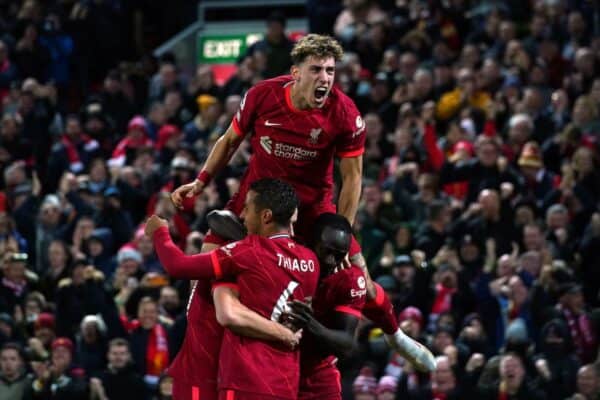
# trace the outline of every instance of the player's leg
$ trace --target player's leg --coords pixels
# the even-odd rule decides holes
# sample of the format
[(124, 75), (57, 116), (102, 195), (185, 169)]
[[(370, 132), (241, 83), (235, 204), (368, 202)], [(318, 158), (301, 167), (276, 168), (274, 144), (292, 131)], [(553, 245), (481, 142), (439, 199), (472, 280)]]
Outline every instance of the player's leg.
[(435, 370), (435, 359), (432, 353), (424, 346), (415, 340), (406, 335), (399, 327), (394, 311), (393, 306), (382, 287), (372, 281), (365, 261), (361, 251), (360, 246), (353, 237), (350, 253), (350, 262), (355, 265), (361, 268), (365, 276), (367, 289), (367, 301), (363, 309), (363, 315), (384, 331), (386, 339), (389, 345), (418, 369), (422, 371), (429, 372)]
[(298, 400), (342, 400), (341, 394), (342, 390), (341, 381), (341, 375), (338, 369), (333, 365), (328, 365), (324, 367), (319, 367), (303, 376), (301, 373), (301, 377), (298, 396)]

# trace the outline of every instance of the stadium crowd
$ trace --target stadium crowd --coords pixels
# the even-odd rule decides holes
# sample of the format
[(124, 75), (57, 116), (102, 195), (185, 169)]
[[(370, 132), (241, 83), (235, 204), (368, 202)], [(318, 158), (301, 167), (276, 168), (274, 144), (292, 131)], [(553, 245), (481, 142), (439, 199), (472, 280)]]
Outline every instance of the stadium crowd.
[[(343, 46), (346, 54), (336, 67), (336, 82), (361, 110), (366, 127), (362, 196), (354, 228), (373, 279), (383, 287), (393, 303), (403, 330), (429, 347), (438, 358), (434, 373), (419, 373), (388, 347), (380, 330), (364, 319), (359, 326), (360, 351), (339, 362), (346, 399), (600, 399), (600, 362), (597, 358), (600, 335), (600, 274), (595, 270), (600, 254), (600, 9), (594, 0), (481, 1), (308, 0), (307, 9), (311, 32), (333, 34)], [(265, 37), (239, 58), (237, 71), (222, 87), (216, 84), (210, 65), (199, 65), (192, 76), (184, 76), (172, 54), (151, 61), (122, 62), (109, 46), (119, 39), (112, 25), (123, 26), (121, 1), (0, 1), (0, 162), (2, 173), (0, 200), (0, 399), (140, 399), (169, 399), (172, 379), (165, 372), (184, 338), (189, 282), (168, 278), (144, 232), (144, 220), (154, 212), (169, 220), (173, 240), (188, 254), (199, 253), (207, 228), (206, 213), (223, 207), (237, 189), (251, 153), (244, 142), (224, 171), (198, 197), (186, 199), (183, 210), (175, 209), (168, 194), (182, 184), (192, 181), (216, 140), (227, 129), (246, 91), (256, 82), (289, 72), (292, 41), (285, 36), (285, 15), (275, 12), (267, 18)]]

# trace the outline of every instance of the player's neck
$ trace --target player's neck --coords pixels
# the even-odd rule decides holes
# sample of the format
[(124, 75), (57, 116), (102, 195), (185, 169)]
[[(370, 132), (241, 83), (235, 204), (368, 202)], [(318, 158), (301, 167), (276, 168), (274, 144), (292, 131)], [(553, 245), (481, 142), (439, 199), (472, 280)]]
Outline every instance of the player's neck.
[(296, 82), (294, 82), (291, 88), (290, 97), (292, 104), (296, 109), (301, 110), (308, 110), (312, 108), (306, 100), (298, 90), (298, 86), (297, 86)]
[(274, 227), (265, 227), (261, 233), (260, 235), (266, 237), (276, 236), (281, 235), (290, 235), (290, 231), (288, 228), (284, 228), (276, 226), (272, 226)]

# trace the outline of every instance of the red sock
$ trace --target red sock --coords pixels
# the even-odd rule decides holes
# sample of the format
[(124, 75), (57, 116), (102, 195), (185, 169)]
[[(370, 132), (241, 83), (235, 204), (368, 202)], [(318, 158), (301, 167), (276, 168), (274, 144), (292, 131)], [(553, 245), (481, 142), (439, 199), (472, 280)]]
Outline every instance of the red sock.
[(376, 297), (366, 303), (362, 311), (363, 315), (373, 322), (387, 334), (394, 334), (398, 329), (398, 324), (392, 305), (383, 288), (376, 283), (374, 283), (376, 290)]

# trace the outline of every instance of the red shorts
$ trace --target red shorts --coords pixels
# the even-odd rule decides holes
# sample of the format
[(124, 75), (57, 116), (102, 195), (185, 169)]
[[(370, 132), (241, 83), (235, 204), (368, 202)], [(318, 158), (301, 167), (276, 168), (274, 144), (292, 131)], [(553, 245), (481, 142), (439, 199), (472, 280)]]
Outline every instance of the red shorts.
[(223, 389), (219, 391), (219, 395), (218, 399), (221, 400), (281, 400), (282, 398), (280, 397), (261, 394), (252, 393), (235, 390), (229, 389)]
[(341, 375), (339, 371), (334, 365), (327, 363), (316, 367), (307, 373), (301, 373), (298, 400), (341, 400)]
[(173, 381), (172, 392), (174, 400), (217, 400), (218, 396), (216, 386), (208, 385), (200, 386), (196, 386), (190, 385), (174, 378)]

